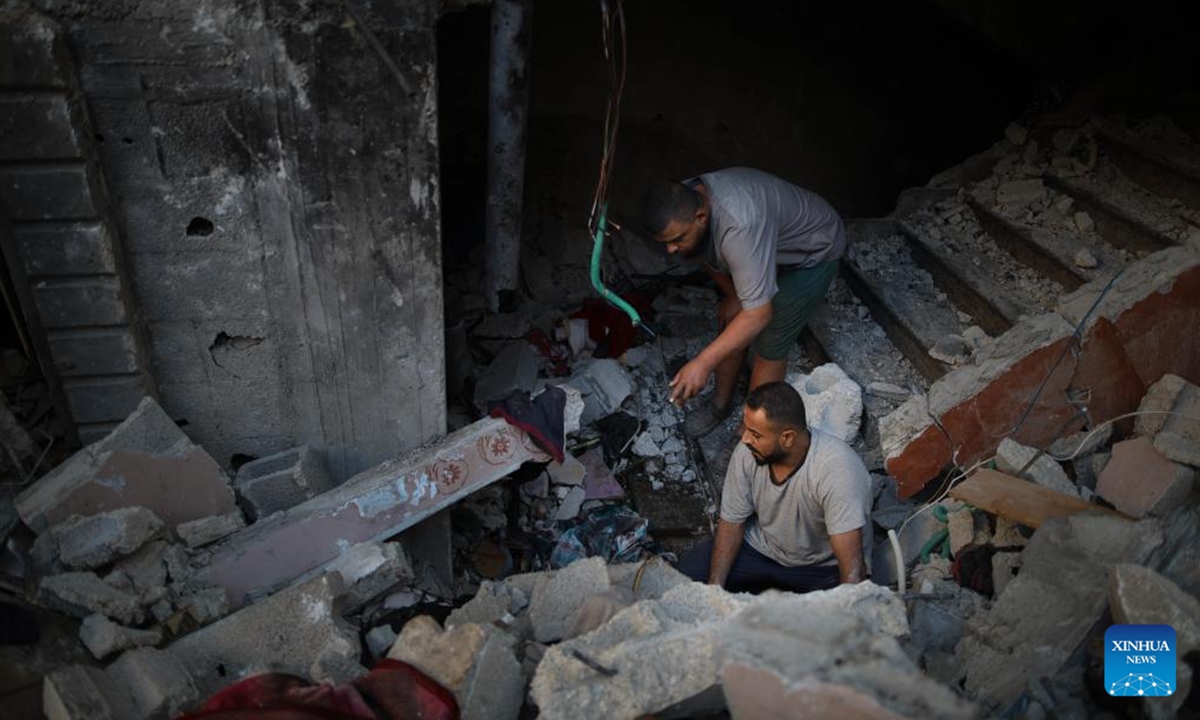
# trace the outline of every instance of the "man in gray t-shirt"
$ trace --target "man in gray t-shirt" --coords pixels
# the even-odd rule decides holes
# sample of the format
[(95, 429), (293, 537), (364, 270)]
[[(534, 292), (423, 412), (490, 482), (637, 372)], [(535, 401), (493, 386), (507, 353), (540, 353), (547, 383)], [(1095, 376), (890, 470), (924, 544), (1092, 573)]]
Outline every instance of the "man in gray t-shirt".
[(796, 390), (783, 381), (763, 385), (749, 393), (743, 413), (745, 431), (729, 465), (722, 495), (720, 518), (714, 538), (697, 545), (681, 559), (679, 569), (693, 579), (726, 586), (728, 590), (756, 592), (770, 587), (804, 592), (865, 579), (864, 548), (872, 545), (870, 478), (862, 462), (848, 445), (834, 436), (807, 428), (803, 402)]
[(651, 185), (643, 201), (643, 224), (670, 253), (702, 262), (723, 294), (718, 309), (721, 331), (717, 338), (677, 373), (671, 383), (671, 401), (681, 405), (700, 391), (715, 372), (716, 386), (713, 396), (688, 413), (684, 431), (695, 437), (713, 428), (731, 412), (734, 388), (744, 362), (747, 346), (755, 345), (749, 388), (784, 379), (788, 351), (827, 290), (847, 243), (839, 215), (822, 197), (762, 171), (746, 168), (730, 168), (683, 181)]

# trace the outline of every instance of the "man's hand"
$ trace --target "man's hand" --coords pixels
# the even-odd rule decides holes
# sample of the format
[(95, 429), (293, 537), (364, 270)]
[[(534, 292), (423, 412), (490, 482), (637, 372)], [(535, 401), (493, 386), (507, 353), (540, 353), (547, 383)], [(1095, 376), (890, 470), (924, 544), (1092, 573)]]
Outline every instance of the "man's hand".
[(678, 371), (670, 383), (671, 392), (670, 401), (675, 404), (681, 405), (702, 390), (705, 386), (713, 371), (712, 367), (706, 364), (701, 358), (697, 357), (686, 364)]

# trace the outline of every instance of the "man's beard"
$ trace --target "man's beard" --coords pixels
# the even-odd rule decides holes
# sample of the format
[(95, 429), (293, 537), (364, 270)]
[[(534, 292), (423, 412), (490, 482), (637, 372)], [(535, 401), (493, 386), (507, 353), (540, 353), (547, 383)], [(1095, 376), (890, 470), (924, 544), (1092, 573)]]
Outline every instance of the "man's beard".
[(765, 455), (759, 455), (754, 449), (747, 445), (757, 466), (760, 467), (770, 464), (778, 463), (784, 459), (785, 454), (778, 446), (771, 452)]
[(688, 260), (694, 260), (704, 255), (708, 249), (710, 242), (710, 234), (707, 227), (704, 232), (700, 237), (695, 247), (689, 251), (678, 253), (684, 258)]

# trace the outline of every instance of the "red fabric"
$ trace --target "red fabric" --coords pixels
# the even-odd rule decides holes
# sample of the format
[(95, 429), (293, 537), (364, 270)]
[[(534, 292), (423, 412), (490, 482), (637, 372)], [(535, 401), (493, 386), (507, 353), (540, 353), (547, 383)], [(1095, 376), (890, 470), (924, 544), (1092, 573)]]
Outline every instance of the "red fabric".
[[(608, 345), (603, 356), (617, 358), (636, 343), (638, 336), (638, 331), (624, 312), (598, 298), (588, 298), (583, 301), (582, 308), (569, 317), (587, 319), (590, 339), (600, 346)], [(646, 297), (638, 293), (630, 293), (622, 297), (642, 315), (646, 316), (651, 309)]]
[(458, 720), (459, 710), (454, 695), (413, 666), (396, 660), (384, 659), (369, 673), (346, 685), (315, 684), (293, 675), (271, 673), (253, 676), (221, 690), (207, 700), (197, 711), (183, 715), (180, 720)]

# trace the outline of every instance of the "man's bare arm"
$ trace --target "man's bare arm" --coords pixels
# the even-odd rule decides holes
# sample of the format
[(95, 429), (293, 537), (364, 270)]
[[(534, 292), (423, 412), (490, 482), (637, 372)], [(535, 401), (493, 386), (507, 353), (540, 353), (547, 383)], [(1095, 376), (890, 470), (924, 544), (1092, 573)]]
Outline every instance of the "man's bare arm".
[(720, 519), (715, 533), (710, 564), (709, 584), (723, 586), (735, 559), (741, 547), (744, 531), (744, 523), (733, 523)]
[(671, 390), (670, 399), (674, 402), (683, 402), (691, 398), (702, 390), (717, 364), (733, 353), (750, 345), (754, 340), (770, 322), (772, 315), (772, 304), (769, 302), (756, 308), (739, 312), (717, 337), (675, 375), (670, 384)]
[[(863, 563), (862, 533), (861, 528), (829, 536), (831, 548), (838, 562), (840, 582), (844, 584), (857, 583), (866, 579)], [(714, 560), (715, 558), (715, 544), (714, 546)]]

